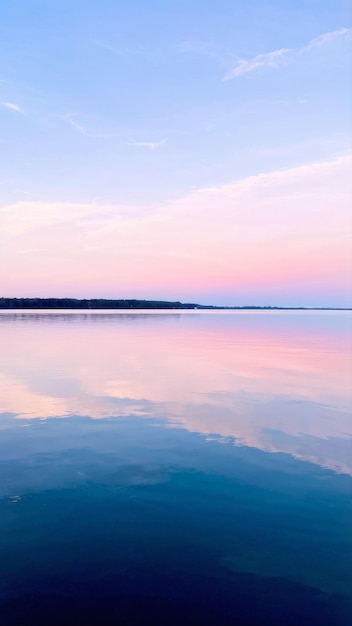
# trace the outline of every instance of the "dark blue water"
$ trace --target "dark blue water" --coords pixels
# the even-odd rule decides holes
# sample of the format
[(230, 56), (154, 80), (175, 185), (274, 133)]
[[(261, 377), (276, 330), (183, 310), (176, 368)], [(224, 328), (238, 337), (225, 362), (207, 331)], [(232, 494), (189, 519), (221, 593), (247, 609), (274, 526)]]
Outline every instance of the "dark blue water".
[(352, 459), (350, 318), (343, 314), (299, 314), (63, 315), (0, 315), (0, 625), (113, 624), (181, 624), (348, 625), (352, 619)]

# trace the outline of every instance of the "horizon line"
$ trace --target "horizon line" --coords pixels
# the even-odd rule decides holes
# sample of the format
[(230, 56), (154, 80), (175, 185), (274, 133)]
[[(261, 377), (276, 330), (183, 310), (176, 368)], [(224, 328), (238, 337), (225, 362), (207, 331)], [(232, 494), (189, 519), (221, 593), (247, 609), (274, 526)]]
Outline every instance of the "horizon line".
[[(77, 309), (74, 307), (70, 306), (70, 302), (80, 304), (93, 304), (103, 303), (115, 304), (129, 303), (127, 310), (139, 304), (152, 304), (159, 305), (154, 310), (167, 309), (191, 309), (240, 310), (332, 310), (351, 311), (352, 307), (330, 306), (305, 306), (301, 305), (293, 306), (265, 305), (225, 305), (201, 304), (193, 302), (183, 302), (176, 300), (143, 299), (131, 298), (91, 298), (57, 297), (53, 296), (47, 297), (33, 297), (29, 296), (21, 297), (10, 297), (2, 296), (0, 299), (0, 310), (31, 310), (47, 308), (53, 310), (57, 307), (51, 305), (62, 303), (66, 301), (66, 309)], [(16, 307), (13, 309), (8, 306), (2, 306), (24, 300), (26, 304), (35, 304), (40, 306)], [(92, 310), (89, 306), (78, 309), (81, 310)], [(40, 304), (47, 304), (47, 307), (41, 307)], [(111, 306), (110, 310), (114, 310), (115, 306)], [(98, 306), (93, 308), (98, 311)], [(153, 307), (148, 306), (149, 310)], [(106, 310), (110, 307), (103, 308)], [(135, 307), (140, 309), (142, 307)]]

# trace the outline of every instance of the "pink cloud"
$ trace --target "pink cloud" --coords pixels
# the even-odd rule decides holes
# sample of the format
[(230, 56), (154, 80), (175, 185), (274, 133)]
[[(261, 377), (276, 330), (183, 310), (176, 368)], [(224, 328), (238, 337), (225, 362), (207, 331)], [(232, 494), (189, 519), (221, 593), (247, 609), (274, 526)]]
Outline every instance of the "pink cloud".
[(0, 208), (2, 224), (2, 261), (0, 265), (0, 277), (3, 295), (56, 295), (181, 298), (181, 293), (193, 300), (221, 292), (228, 295), (230, 304), (238, 294), (266, 294), (281, 288), (282, 293), (291, 292), (299, 305), (308, 293), (319, 298), (335, 293), (347, 293), (351, 278), (350, 271), (351, 257), (350, 182), (351, 154), (328, 161), (255, 176), (222, 187), (202, 189), (155, 207), (102, 206), (70, 203), (23, 202)]

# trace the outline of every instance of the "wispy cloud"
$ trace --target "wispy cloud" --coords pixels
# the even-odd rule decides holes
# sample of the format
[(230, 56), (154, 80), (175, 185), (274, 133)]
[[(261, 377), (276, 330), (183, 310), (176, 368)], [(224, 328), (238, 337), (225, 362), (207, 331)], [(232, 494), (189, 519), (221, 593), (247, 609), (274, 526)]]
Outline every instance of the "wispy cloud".
[(129, 47), (120, 45), (114, 45), (108, 42), (104, 42), (99, 40), (92, 40), (91, 43), (95, 46), (118, 57), (125, 58), (129, 56), (133, 56), (139, 52), (139, 51)]
[[(350, 193), (349, 189), (351, 154), (346, 154), (335, 159), (257, 175), (222, 186), (203, 188), (158, 205), (131, 206), (24, 201), (0, 207), (2, 249), (4, 262), (0, 264), (0, 281), (4, 293), (47, 292), (54, 283), (58, 293), (76, 292), (78, 284), (80, 293), (110, 293), (117, 283), (121, 293), (162, 293), (175, 297), (179, 293), (192, 294), (194, 299), (203, 298), (211, 289), (230, 294), (278, 287), (288, 297), (302, 298), (302, 293), (317, 298), (328, 297), (332, 292), (340, 294), (344, 301), (350, 301)], [(29, 253), (13, 254), (19, 250), (33, 250)], [(45, 240), (46, 251), (33, 251), (42, 247)]]
[(325, 33), (309, 41), (308, 44), (298, 49), (282, 48), (268, 53), (260, 54), (251, 59), (237, 59), (234, 64), (231, 70), (225, 75), (224, 80), (229, 80), (252, 72), (262, 68), (278, 68), (288, 56), (291, 52), (291, 56), (301, 54), (322, 46), (330, 44), (339, 38), (349, 36), (351, 33), (352, 29), (343, 27), (334, 31)]
[[(114, 126), (109, 127), (109, 122), (107, 122), (102, 118), (95, 118), (89, 117), (81, 113), (67, 113), (53, 116), (56, 118), (62, 120), (71, 127), (75, 131), (88, 138), (95, 139), (112, 139), (121, 138), (123, 134), (123, 128)], [(80, 122), (80, 117), (84, 117), (84, 123)], [(128, 129), (129, 133), (132, 129)]]
[(70, 114), (72, 113), (61, 116), (60, 115), (61, 119), (63, 119), (73, 128), (78, 132), (82, 134), (86, 134), (86, 128), (81, 124), (75, 120), (76, 114)]
[(181, 54), (192, 54), (204, 56), (214, 59), (224, 64), (228, 64), (229, 60), (231, 60), (231, 56), (229, 52), (225, 53), (221, 51), (216, 47), (210, 43), (200, 41), (186, 40), (181, 43), (182, 44), (178, 47), (177, 52)]
[(152, 151), (153, 151), (161, 147), (166, 144), (166, 139), (164, 139), (158, 142), (133, 142), (129, 145), (132, 145), (138, 147), (146, 148)]
[(26, 249), (19, 249), (15, 251), (18, 254), (30, 254), (36, 252), (40, 252), (44, 250), (43, 248), (28, 248)]
[(276, 68), (285, 56), (290, 52), (290, 48), (283, 48), (269, 53), (257, 55), (252, 59), (247, 60), (245, 59), (238, 59), (235, 63), (234, 67), (225, 75), (225, 80), (229, 80), (236, 77), (249, 73), (264, 67)]
[(85, 132), (85, 127), (71, 119), (69, 119), (69, 124), (76, 130), (82, 134), (86, 133)]
[(136, 44), (132, 46), (127, 46), (123, 44), (123, 42), (112, 43), (107, 41), (103, 41), (94, 39), (90, 43), (95, 46), (117, 57), (121, 57), (123, 59), (129, 57), (141, 56), (143, 57), (152, 59), (158, 56), (157, 52), (145, 47)]
[(14, 103), (8, 102), (0, 102), (0, 104), (1, 106), (16, 112), (18, 113), (22, 113), (23, 112), (20, 106)]
[(337, 39), (348, 36), (351, 34), (352, 29), (344, 27), (334, 31), (328, 32), (317, 37), (312, 39), (307, 45), (300, 50), (300, 52), (303, 52), (331, 43)]

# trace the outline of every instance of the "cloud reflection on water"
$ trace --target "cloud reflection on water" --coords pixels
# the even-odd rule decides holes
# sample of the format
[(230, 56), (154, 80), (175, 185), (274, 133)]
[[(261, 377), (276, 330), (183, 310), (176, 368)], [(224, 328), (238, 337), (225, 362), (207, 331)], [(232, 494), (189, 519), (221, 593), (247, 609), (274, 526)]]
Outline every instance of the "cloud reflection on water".
[(171, 314), (58, 315), (0, 315), (1, 352), (0, 359), (0, 413), (11, 413), (22, 419), (61, 417), (76, 415), (104, 418), (133, 415), (153, 417), (164, 420), (166, 425), (232, 440), (237, 443), (273, 452), (284, 452), (334, 470), (352, 474), (351, 371), (350, 316), (342, 313), (246, 314), (206, 315)]

